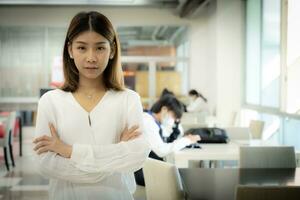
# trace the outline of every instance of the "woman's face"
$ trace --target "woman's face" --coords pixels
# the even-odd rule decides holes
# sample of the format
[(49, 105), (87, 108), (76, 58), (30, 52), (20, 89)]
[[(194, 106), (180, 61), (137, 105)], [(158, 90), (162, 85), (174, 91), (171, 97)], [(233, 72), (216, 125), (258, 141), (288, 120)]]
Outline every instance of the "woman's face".
[(192, 102), (196, 100), (197, 96), (195, 95), (189, 95), (189, 101)]
[(93, 31), (87, 31), (77, 35), (69, 46), (69, 51), (70, 57), (74, 59), (75, 64), (79, 72), (79, 76), (82, 77), (82, 76), (89, 79), (93, 79), (97, 78), (102, 74), (106, 67), (108, 63), (109, 59), (113, 57), (113, 53), (110, 46), (109, 42), (106, 38), (99, 34)]
[(168, 119), (166, 118), (171, 119), (174, 121), (176, 120), (176, 116), (174, 112), (175, 111), (170, 110), (165, 106), (163, 106), (160, 112), (161, 114), (161, 121), (163, 121), (163, 119)]
[(171, 133), (172, 132), (172, 128), (175, 122), (176, 118), (175, 113), (173, 111), (169, 110), (165, 107), (163, 107), (161, 111), (161, 120), (160, 120), (162, 125), (163, 125), (167, 132)]

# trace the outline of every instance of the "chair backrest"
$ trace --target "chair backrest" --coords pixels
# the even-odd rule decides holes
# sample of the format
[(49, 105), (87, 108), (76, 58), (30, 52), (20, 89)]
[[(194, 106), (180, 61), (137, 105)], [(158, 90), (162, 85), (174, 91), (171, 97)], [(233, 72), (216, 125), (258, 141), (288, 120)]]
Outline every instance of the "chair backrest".
[(245, 127), (226, 127), (228, 128), (224, 128), (227, 134), (229, 139), (232, 140), (250, 140), (250, 132), (249, 128)]
[(7, 133), (8, 131), (7, 132), (8, 128), (8, 118), (6, 119), (1, 119), (1, 123), (3, 126), (4, 130), (3, 137), (1, 137), (0, 142), (0, 146), (5, 147), (9, 146), (8, 145), (9, 139), (9, 134)]
[(264, 123), (265, 125), (264, 121), (256, 120), (251, 120), (249, 126), (250, 132), (252, 136), (253, 139), (262, 139), (262, 135), (264, 127)]
[(242, 146), (244, 147), (240, 147), (240, 157), (239, 162), (240, 168), (295, 168), (296, 166), (295, 152), (294, 147), (290, 146)]
[(180, 178), (177, 168), (172, 164), (161, 161), (148, 158), (146, 161), (143, 169), (146, 189), (146, 194), (147, 200), (175, 200), (184, 199), (184, 195)]
[(6, 144), (8, 144), (12, 142), (11, 139), (12, 141), (13, 133), (14, 129), (16, 120), (16, 113), (15, 111), (11, 111), (9, 115), (7, 120), (6, 127), (6, 131), (5, 136)]
[(241, 186), (241, 185), (236, 188), (235, 199), (236, 200), (299, 200), (300, 188), (299, 186)]
[(16, 118), (17, 116), (15, 111), (11, 111), (13, 112), (10, 112), (8, 120), (8, 126), (10, 131), (13, 132), (13, 131), (15, 127)]

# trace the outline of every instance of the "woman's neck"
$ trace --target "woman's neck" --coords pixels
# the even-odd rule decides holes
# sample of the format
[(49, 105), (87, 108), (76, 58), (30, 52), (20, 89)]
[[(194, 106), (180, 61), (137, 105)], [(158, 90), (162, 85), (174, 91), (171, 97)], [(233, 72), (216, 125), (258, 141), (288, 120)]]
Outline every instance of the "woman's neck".
[(89, 79), (82, 77), (80, 77), (79, 82), (78, 88), (77, 91), (83, 91), (81, 90), (88, 91), (105, 91), (105, 87), (103, 82), (102, 77), (100, 77), (96, 79)]

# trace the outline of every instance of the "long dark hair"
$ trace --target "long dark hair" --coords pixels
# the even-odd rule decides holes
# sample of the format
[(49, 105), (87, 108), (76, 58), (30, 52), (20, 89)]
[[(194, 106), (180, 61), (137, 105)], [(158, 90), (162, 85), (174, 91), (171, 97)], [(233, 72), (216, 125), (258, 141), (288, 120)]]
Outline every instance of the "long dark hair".
[(202, 94), (198, 92), (194, 89), (193, 89), (189, 91), (189, 95), (194, 96), (195, 96), (202, 98), (206, 103), (207, 101), (207, 100)]
[(108, 89), (113, 89), (119, 91), (124, 89), (124, 81), (123, 74), (121, 66), (120, 57), (120, 45), (119, 40), (115, 31), (111, 23), (108, 18), (99, 12), (92, 11), (90, 12), (81, 12), (74, 16), (69, 26), (66, 37), (64, 45), (63, 54), (63, 68), (65, 81), (61, 89), (65, 91), (69, 91), (73, 92), (77, 90), (79, 82), (79, 73), (76, 67), (73, 59), (71, 59), (69, 54), (68, 49), (75, 37), (82, 33), (86, 31), (92, 31), (96, 32), (104, 37), (109, 41), (111, 49), (115, 51), (114, 58), (110, 59), (106, 68), (103, 73), (103, 78), (104, 86)]

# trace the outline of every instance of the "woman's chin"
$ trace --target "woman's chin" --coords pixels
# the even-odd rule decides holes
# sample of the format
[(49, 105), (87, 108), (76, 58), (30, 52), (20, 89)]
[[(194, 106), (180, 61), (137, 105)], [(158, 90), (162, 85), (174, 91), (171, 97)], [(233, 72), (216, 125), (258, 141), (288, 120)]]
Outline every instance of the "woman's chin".
[(84, 76), (85, 78), (90, 79), (95, 79), (100, 78), (98, 77), (102, 74), (94, 73), (90, 73), (92, 74), (88, 73), (89, 74), (85, 73)]

